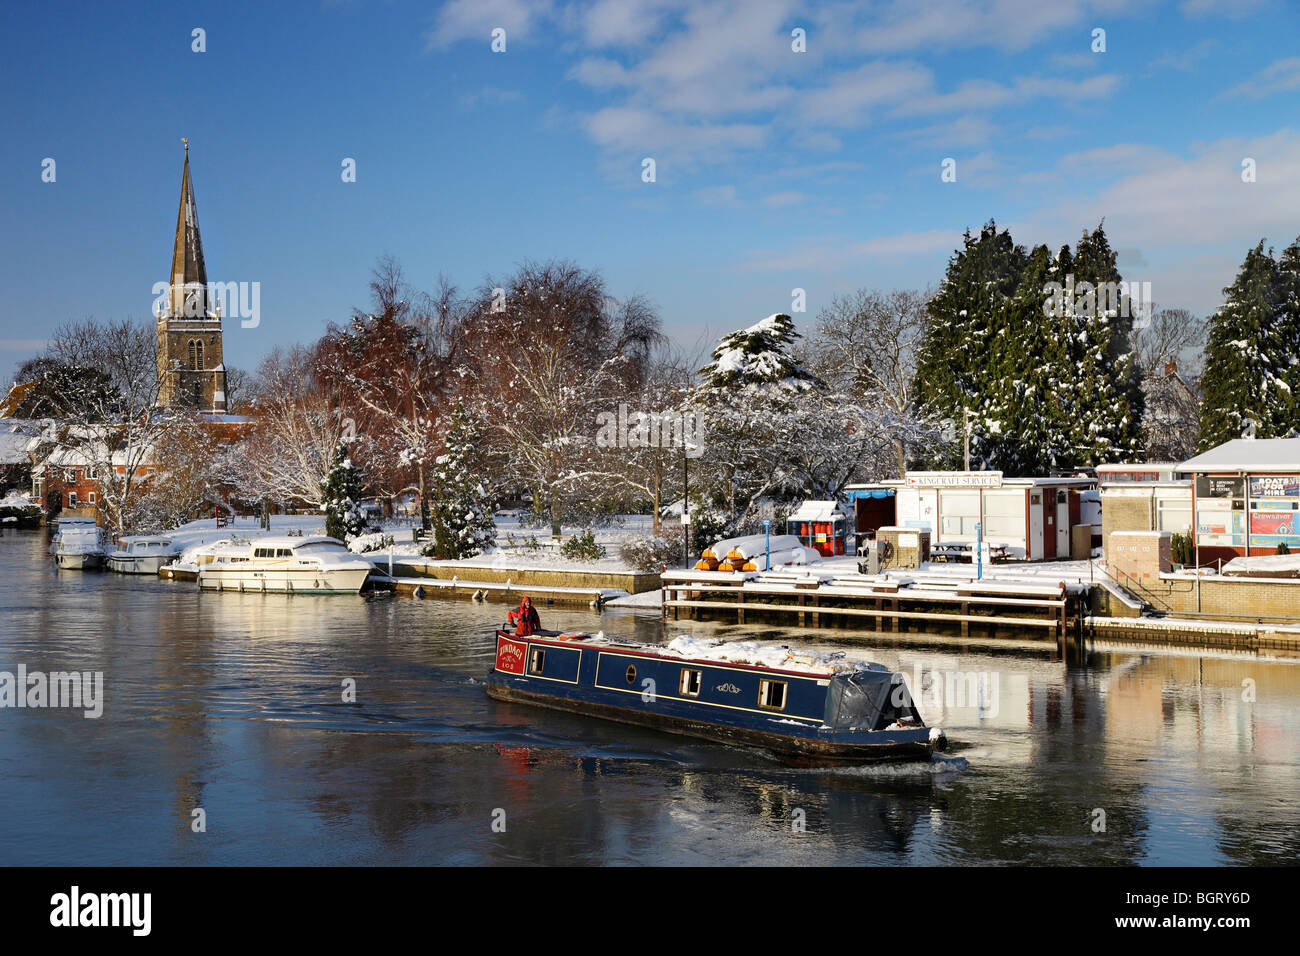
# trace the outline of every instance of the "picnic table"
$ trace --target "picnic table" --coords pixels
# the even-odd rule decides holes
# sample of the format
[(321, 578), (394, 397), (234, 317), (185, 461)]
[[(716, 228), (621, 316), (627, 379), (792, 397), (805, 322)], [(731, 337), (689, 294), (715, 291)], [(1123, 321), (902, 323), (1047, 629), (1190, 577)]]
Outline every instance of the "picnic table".
[[(974, 562), (974, 550), (969, 543), (959, 542), (935, 544), (930, 550), (930, 560), (943, 562), (958, 561)], [(1010, 556), (1007, 548), (1003, 545), (989, 545), (989, 554), (991, 562), (1003, 562), (1009, 560)]]

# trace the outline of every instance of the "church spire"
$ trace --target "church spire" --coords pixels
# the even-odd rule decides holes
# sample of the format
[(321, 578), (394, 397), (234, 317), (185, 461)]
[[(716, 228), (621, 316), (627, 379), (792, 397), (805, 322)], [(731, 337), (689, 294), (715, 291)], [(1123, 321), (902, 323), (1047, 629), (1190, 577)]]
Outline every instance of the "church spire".
[(207, 295), (207, 280), (190, 172), (188, 153), (188, 140), (183, 138), (185, 146), (185, 159), (171, 271), (170, 315), (204, 318), (209, 314)]

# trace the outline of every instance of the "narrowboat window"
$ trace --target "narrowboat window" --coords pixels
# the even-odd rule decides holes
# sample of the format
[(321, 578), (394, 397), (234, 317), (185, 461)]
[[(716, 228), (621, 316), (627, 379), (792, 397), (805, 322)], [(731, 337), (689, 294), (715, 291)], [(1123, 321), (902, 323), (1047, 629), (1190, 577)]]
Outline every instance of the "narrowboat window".
[(680, 682), (680, 692), (683, 696), (698, 697), (700, 693), (702, 681), (702, 672), (699, 670), (683, 669), (681, 673)]
[(759, 706), (770, 709), (781, 710), (785, 707), (786, 682), (762, 679), (760, 680), (759, 699)]
[(634, 684), (636, 679), (636, 669), (634, 665), (629, 665), (625, 674), (627, 683)]
[(531, 652), (530, 667), (530, 672), (534, 674), (540, 674), (543, 669), (545, 657), (545, 649), (541, 648), (533, 648)]

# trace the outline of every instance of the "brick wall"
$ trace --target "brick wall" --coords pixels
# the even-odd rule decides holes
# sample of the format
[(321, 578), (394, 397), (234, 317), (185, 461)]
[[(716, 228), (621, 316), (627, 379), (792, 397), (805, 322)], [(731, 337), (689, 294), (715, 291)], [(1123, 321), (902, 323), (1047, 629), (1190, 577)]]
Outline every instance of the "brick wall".
[(1171, 554), (1171, 534), (1167, 532), (1143, 531), (1114, 531), (1107, 538), (1107, 567), (1123, 582), (1125, 575), (1138, 581), (1145, 586), (1148, 582), (1159, 583), (1160, 575), (1172, 571)]
[(1105, 546), (1105, 557), (1108, 563), (1111, 561), (1110, 544), (1112, 531), (1154, 531), (1154, 498), (1152, 492), (1140, 497), (1127, 491), (1123, 496), (1116, 494), (1105, 494), (1102, 500), (1102, 533)]
[(1200, 586), (1199, 609), (1195, 576), (1169, 574), (1155, 581), (1144, 581), (1145, 597), (1159, 610), (1167, 610), (1171, 614), (1194, 616), (1199, 613), (1246, 621), (1283, 618), (1300, 620), (1300, 580), (1203, 577)]

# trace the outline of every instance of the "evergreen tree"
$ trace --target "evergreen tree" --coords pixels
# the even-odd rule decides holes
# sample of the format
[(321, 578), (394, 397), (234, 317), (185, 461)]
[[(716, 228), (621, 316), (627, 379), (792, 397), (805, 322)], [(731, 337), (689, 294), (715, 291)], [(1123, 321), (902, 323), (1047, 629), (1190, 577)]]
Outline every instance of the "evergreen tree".
[(1014, 244), (1007, 229), (1000, 232), (991, 220), (975, 239), (968, 231), (964, 236), (964, 247), (950, 259), (946, 276), (929, 304), (931, 322), (918, 356), (916, 393), (923, 409), (934, 418), (948, 422), (958, 436), (954, 457), (934, 461), (935, 466), (960, 467), (962, 443), (959, 435), (967, 410), (973, 417), (972, 464), (988, 460), (980, 445), (981, 437), (998, 433), (1000, 421), (987, 415), (1001, 407), (1003, 400), (988, 393), (990, 367), (1008, 346), (999, 340), (1010, 327), (1006, 317), (1009, 300), (1019, 287), (1026, 257), (1025, 249)]
[(323, 505), (326, 515), (326, 534), (346, 542), (366, 532), (367, 524), (359, 503), (363, 496), (360, 474), (349, 457), (346, 445), (341, 443), (336, 448), (333, 464), (323, 483)]
[(429, 514), (434, 534), (433, 555), (445, 559), (457, 559), (475, 556), (494, 547), (496, 536), (491, 498), (477, 474), (481, 464), (481, 430), (476, 419), (458, 403), (453, 413), (445, 441), (446, 452), (436, 459), (431, 485), (432, 497)]
[(1295, 304), (1299, 251), (1294, 244), (1284, 255), (1285, 272), (1261, 240), (1247, 255), (1233, 284), (1224, 289), (1225, 302), (1209, 321), (1202, 386), (1201, 449), (1209, 449), (1231, 439), (1246, 436), (1265, 438), (1285, 436), (1296, 424), (1293, 390), (1297, 385), (1297, 356), (1300, 352), (1300, 319)]
[(1068, 266), (1075, 290), (1073, 301), (1067, 298), (1053, 338), (1063, 346), (1058, 359), (1062, 406), (1058, 427), (1059, 439), (1052, 460), (1056, 468), (1090, 466), (1110, 461), (1131, 460), (1142, 452), (1141, 422), (1143, 403), (1140, 372), (1130, 342), (1133, 320), (1133, 304), (1125, 289), (1102, 225), (1082, 235)]
[[(929, 414), (948, 420), (959, 435), (965, 413), (971, 414), (971, 467), (1000, 469), (1011, 475), (1039, 474), (1129, 457), (1141, 452), (1141, 390), (1135, 362), (1128, 344), (1130, 304), (1124, 297), (1115, 257), (1101, 227), (1083, 236), (1074, 252), (1066, 245), (1055, 257), (1041, 244), (1028, 253), (991, 222), (975, 240), (967, 233), (964, 248), (954, 256), (939, 292), (931, 302), (932, 327), (921, 350), (917, 389)], [(951, 467), (959, 463), (950, 457), (935, 464)]]
[(802, 486), (794, 446), (803, 439), (795, 404), (825, 390), (822, 382), (793, 359), (789, 353), (798, 335), (789, 314), (774, 314), (750, 327), (724, 336), (712, 353), (712, 361), (701, 370), (702, 381), (693, 393), (692, 405), (703, 420), (705, 440), (704, 457), (700, 460), (701, 486), (712, 489), (710, 507), (724, 516), (728, 532), (751, 527), (761, 500), (785, 500), (797, 495)]

